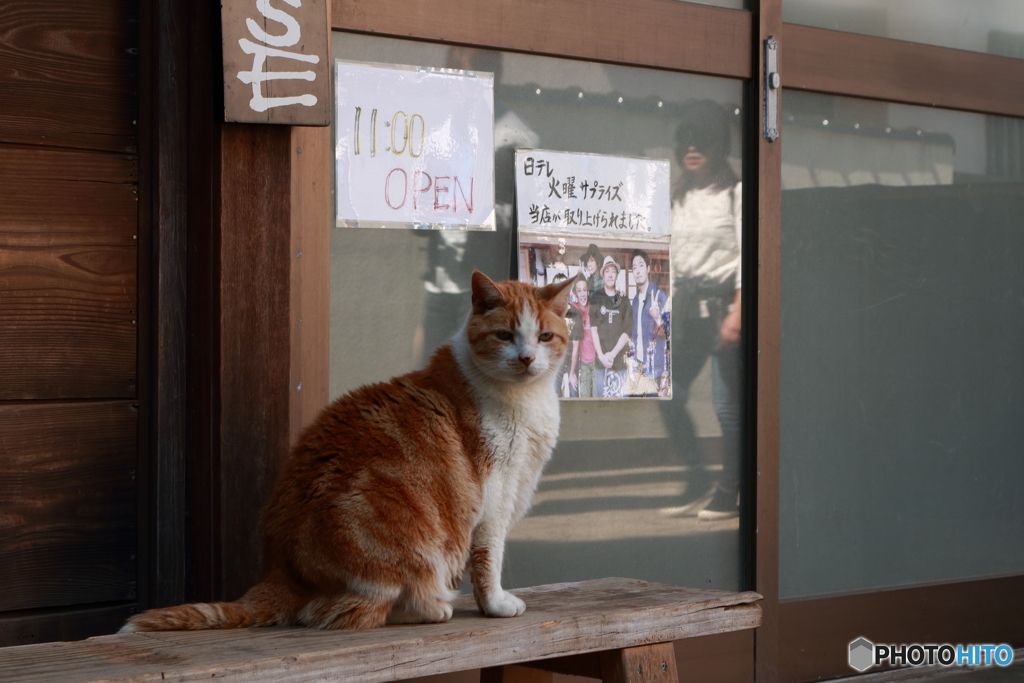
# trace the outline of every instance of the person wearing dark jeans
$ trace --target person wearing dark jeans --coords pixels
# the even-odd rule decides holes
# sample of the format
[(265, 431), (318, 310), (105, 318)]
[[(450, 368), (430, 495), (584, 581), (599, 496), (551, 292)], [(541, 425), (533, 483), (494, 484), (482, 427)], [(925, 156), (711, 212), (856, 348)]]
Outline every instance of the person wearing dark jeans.
[(672, 384), (677, 454), (681, 450), (692, 466), (696, 463), (697, 441), (685, 403), (690, 386), (710, 356), (712, 367), (713, 403), (722, 432), (723, 473), (707, 506), (697, 515), (706, 521), (737, 516), (741, 451), (742, 405), (741, 300), (742, 186), (728, 159), (730, 147), (730, 119), (723, 108), (714, 102), (703, 100), (684, 103), (682, 121), (676, 132), (676, 156), (682, 171), (674, 189), (671, 211), (673, 290)]

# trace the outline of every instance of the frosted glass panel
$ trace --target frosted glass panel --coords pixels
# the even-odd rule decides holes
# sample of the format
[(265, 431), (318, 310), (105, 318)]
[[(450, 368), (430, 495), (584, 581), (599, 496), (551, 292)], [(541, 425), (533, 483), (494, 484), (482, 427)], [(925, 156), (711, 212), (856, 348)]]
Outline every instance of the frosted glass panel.
[(1017, 120), (787, 91), (784, 98), (780, 539), (780, 596), (786, 599), (1024, 572), (1024, 360), (1024, 220), (1022, 121)]
[(1024, 56), (1024, 5), (1017, 0), (846, 0), (783, 0), (783, 18), (785, 22), (953, 48), (1020, 58)]
[[(331, 246), (331, 396), (422, 367), (431, 352), (459, 329), (469, 310), (469, 278), (474, 267), (503, 280), (519, 270), (513, 221), (513, 149), (525, 147), (671, 160), (673, 180), (682, 176), (676, 133), (689, 120), (689, 132), (714, 129), (721, 175), (737, 179), (742, 175), (742, 84), (735, 80), (339, 33), (333, 39), (333, 55), (339, 59), (480, 70), (495, 73), (495, 174), (497, 231), (483, 232), (333, 228)], [(731, 347), (731, 363), (717, 364), (717, 327), (700, 342), (699, 329), (709, 330), (732, 301), (722, 302), (710, 295), (693, 305), (693, 317), (673, 309), (673, 339), (672, 358), (676, 392), (672, 400), (563, 402), (561, 441), (542, 481), (533, 511), (512, 534), (506, 556), (506, 583), (520, 586), (612, 576), (625, 576), (676, 584), (732, 589), (742, 588), (741, 521), (736, 504), (740, 469), (742, 374), (740, 346)], [(699, 516), (719, 487), (732, 487), (732, 511), (709, 520)], [(703, 128), (687, 118), (688, 107), (701, 100)], [(716, 410), (715, 387), (722, 404), (722, 387), (738, 389)], [(738, 185), (732, 185), (731, 197), (742, 195)], [(622, 264), (623, 252), (608, 252)], [(681, 385), (685, 368), (692, 375)]]

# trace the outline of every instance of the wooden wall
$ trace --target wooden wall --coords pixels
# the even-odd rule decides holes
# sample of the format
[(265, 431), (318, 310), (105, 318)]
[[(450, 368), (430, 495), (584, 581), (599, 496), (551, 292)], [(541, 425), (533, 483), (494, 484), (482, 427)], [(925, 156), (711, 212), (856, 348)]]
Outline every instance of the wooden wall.
[(0, 15), (0, 246), (0, 484), (0, 645), (88, 635), (113, 628), (132, 610), (137, 598), (137, 543), (136, 516), (139, 410), (137, 361), (139, 318), (137, 287), (139, 269), (137, 119), (137, 15), (133, 0), (7, 0)]

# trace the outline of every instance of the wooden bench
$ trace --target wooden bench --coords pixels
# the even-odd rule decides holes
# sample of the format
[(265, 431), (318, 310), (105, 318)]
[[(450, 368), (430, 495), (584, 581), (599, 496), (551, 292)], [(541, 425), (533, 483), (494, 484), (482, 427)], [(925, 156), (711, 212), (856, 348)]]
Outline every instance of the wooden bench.
[(762, 622), (758, 594), (689, 589), (628, 579), (607, 579), (549, 585), (513, 591), (527, 602), (527, 613), (514, 619), (490, 619), (479, 614), (470, 595), (456, 600), (453, 618), (445, 624), (392, 626), (369, 631), (347, 632), (286, 628), (181, 632), (137, 633), (96, 637), (84, 641), (28, 645), (0, 649), (0, 678), (6, 682), (179, 681), (211, 680), (236, 682), (385, 681), (479, 668), (483, 669), (482, 683), (510, 683), (518, 666), (598, 677), (610, 682), (676, 682), (673, 640), (754, 628)]

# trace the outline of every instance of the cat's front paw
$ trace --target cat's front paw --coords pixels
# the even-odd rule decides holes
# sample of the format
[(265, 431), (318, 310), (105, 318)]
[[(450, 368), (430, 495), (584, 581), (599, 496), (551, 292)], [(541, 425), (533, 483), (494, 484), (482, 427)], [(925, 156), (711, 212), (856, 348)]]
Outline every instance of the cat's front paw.
[(513, 617), (518, 616), (524, 613), (526, 609), (524, 601), (507, 591), (503, 591), (498, 598), (483, 605), (483, 612), (490, 617)]

